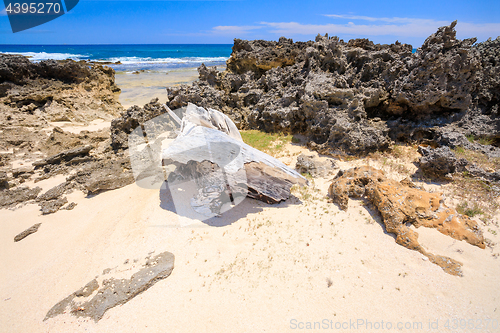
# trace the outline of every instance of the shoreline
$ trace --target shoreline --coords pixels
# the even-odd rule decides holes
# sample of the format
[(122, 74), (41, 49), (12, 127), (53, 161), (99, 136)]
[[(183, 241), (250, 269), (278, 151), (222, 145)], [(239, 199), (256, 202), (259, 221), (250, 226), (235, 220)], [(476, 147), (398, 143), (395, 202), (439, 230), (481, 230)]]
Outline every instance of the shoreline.
[[(200, 78), (196, 67), (191, 68), (182, 68), (165, 71), (155, 71), (115, 72), (115, 80), (116, 84), (122, 91), (116, 94), (117, 99), (125, 109), (135, 105), (142, 106), (148, 103), (154, 98), (158, 97), (161, 103), (165, 103), (168, 98), (166, 88), (179, 86), (183, 84), (190, 84)], [(227, 66), (215, 66), (219, 72), (224, 71)]]

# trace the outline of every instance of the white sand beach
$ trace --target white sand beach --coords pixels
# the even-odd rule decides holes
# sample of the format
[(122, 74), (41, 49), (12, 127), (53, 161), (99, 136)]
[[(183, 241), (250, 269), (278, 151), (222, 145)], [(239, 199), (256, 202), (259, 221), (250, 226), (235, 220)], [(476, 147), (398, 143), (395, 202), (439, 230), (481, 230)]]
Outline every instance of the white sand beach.
[[(455, 332), (469, 330), (451, 329), (455, 319), (490, 325), (484, 332), (497, 332), (491, 326), (500, 319), (498, 279), (500, 263), (494, 255), (500, 251), (498, 244), (484, 250), (440, 234), (437, 230), (418, 228), (421, 242), (431, 252), (448, 256), (462, 262), (464, 277), (450, 276), (422, 255), (396, 244), (392, 236), (385, 233), (379, 217), (360, 200), (351, 200), (348, 211), (344, 212), (325, 198), (330, 178), (316, 178), (306, 200), (297, 192), (296, 197), (277, 205), (270, 205), (247, 198), (242, 204), (207, 223), (195, 222), (182, 228), (175, 213), (169, 210), (161, 191), (141, 188), (134, 184), (87, 198), (80, 191), (70, 194), (68, 199), (79, 204), (73, 209), (42, 217), (37, 205), (31, 204), (15, 210), (2, 210), (1, 261), (6, 268), (0, 272), (0, 319), (2, 332), (279, 332), (310, 331), (308, 324), (320, 331), (372, 332), (381, 325), (403, 332)], [(137, 269), (134, 264), (124, 265), (125, 260), (142, 259), (151, 253), (157, 254), (167, 250), (175, 255), (175, 267), (171, 275), (126, 303), (109, 310), (99, 322), (86, 318), (78, 318), (68, 313), (43, 321), (52, 306), (84, 285), (108, 268), (115, 268), (114, 278), (128, 277)], [(294, 165), (297, 154), (307, 149), (294, 144), (288, 144), (281, 158), (283, 162)], [(17, 243), (12, 242), (14, 236), (34, 224), (42, 222), (38, 232)], [(367, 161), (337, 162), (341, 170)], [(496, 244), (498, 236), (487, 234)], [(50, 184), (37, 183), (48, 188), (54, 185)]]

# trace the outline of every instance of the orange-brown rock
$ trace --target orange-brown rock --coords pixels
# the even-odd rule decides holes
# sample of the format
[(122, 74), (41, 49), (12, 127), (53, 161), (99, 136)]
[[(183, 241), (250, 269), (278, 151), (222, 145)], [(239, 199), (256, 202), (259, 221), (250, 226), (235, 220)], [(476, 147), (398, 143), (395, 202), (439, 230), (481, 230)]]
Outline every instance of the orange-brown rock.
[(419, 189), (407, 179), (400, 182), (387, 178), (383, 172), (368, 166), (364, 166), (350, 169), (344, 172), (340, 172), (335, 178), (329, 188), (329, 195), (343, 210), (347, 210), (349, 197), (359, 198), (366, 197), (379, 210), (387, 231), (396, 235), (396, 242), (410, 249), (418, 251), (428, 257), (430, 261), (442, 267), (447, 273), (462, 276), (461, 263), (450, 258), (434, 255), (426, 252), (418, 242), (418, 234), (407, 226), (409, 222), (416, 227), (422, 226), (435, 228), (442, 233), (458, 240), (464, 240), (473, 245), (484, 248), (484, 240), (481, 232), (476, 222), (448, 207), (444, 204), (441, 193), (429, 193)]

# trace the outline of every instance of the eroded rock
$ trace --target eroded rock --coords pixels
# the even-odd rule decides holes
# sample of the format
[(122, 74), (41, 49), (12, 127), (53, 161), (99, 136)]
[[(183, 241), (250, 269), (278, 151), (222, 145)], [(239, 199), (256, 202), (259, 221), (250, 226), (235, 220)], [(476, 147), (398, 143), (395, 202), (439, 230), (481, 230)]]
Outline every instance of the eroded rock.
[(422, 155), (419, 161), (420, 167), (425, 174), (438, 178), (451, 179), (454, 173), (466, 172), (470, 176), (490, 182), (500, 182), (500, 172), (496, 171), (487, 171), (477, 165), (462, 158), (457, 158), (455, 154), (451, 151), (449, 147), (445, 146), (439, 148), (433, 149), (429, 147), (425, 147), (419, 146), (419, 151)]
[(184, 107), (190, 102), (203, 107), (216, 108), (228, 114), (241, 129), (259, 129), (271, 132), (302, 133), (332, 155), (353, 154), (365, 154), (370, 151), (387, 149), (394, 141), (427, 143), (439, 141), (441, 134), (454, 132), (479, 137), (499, 138), (498, 128), (499, 80), (500, 39), (492, 40), (475, 45), (475, 38), (462, 40), (456, 38), (454, 22), (429, 36), (416, 53), (412, 53), (411, 45), (396, 43), (388, 45), (379, 45), (365, 39), (355, 39), (346, 43), (337, 37), (317, 36), (315, 41), (297, 42), (284, 38), (277, 41), (250, 41), (235, 39), (232, 53), (225, 72), (221, 73), (203, 66), (199, 68), (200, 80), (191, 85), (167, 88), (169, 99), (167, 105), (173, 109)]
[(64, 313), (69, 313), (75, 316), (91, 318), (97, 322), (101, 319), (106, 311), (116, 306), (124, 304), (139, 294), (150, 288), (159, 281), (168, 277), (171, 273), (174, 267), (174, 255), (169, 252), (164, 252), (154, 257), (147, 257), (143, 268), (136, 272), (128, 279), (118, 279), (106, 276), (99, 277), (91, 281), (83, 287), (70, 295), (58, 303), (48, 311), (44, 321), (48, 319)]
[(18, 204), (26, 201), (35, 199), (42, 190), (40, 187), (31, 188), (27, 187), (17, 187), (13, 189), (8, 189), (0, 190), (0, 207), (4, 208)]
[(129, 158), (122, 156), (113, 156), (109, 158), (103, 158), (85, 166), (73, 176), (68, 177), (68, 181), (74, 182), (76, 188), (78, 188), (90, 194), (96, 194), (103, 191), (116, 189), (130, 184), (134, 182), (134, 178), (131, 170)]
[(46, 201), (56, 199), (63, 195), (64, 194), (66, 189), (67, 189), (69, 185), (68, 181), (58, 185), (50, 189), (44, 193), (39, 196), (38, 196), (37, 200), (42, 201)]
[(419, 151), (422, 155), (419, 161), (420, 167), (424, 173), (439, 178), (451, 178), (451, 175), (456, 172), (461, 172), (465, 170), (465, 166), (469, 163), (465, 159), (456, 157), (449, 147), (445, 146), (439, 148), (433, 149), (429, 147), (424, 147), (420, 146)]
[(40, 202), (39, 205), (41, 209), (42, 213), (42, 215), (46, 215), (54, 213), (58, 211), (61, 207), (65, 205), (68, 201), (66, 197), (62, 197), (64, 198), (61, 198), (45, 201)]
[(418, 242), (418, 234), (408, 227), (406, 223), (411, 223), (417, 228), (421, 226), (434, 228), (446, 235), (458, 240), (464, 240), (471, 244), (485, 249), (484, 240), (480, 229), (475, 221), (457, 213), (455, 209), (448, 207), (444, 204), (441, 193), (430, 193), (404, 184), (387, 178), (382, 171), (365, 166), (350, 169), (339, 173), (333, 181), (329, 188), (329, 195), (343, 210), (347, 210), (349, 197), (359, 198), (366, 197), (379, 211), (387, 231), (396, 235), (396, 242), (410, 249), (415, 250), (428, 257), (430, 261), (440, 266), (449, 274), (462, 276), (461, 263), (453, 259), (428, 253)]
[(28, 236), (38, 231), (39, 227), (40, 227), (41, 223), (38, 223), (34, 225), (20, 233), (14, 237), (14, 242), (18, 242), (22, 240)]
[(9, 183), (8, 183), (10, 179), (5, 171), (0, 171), (0, 190), (4, 189), (8, 189), (9, 187)]
[[(92, 160), (88, 156), (89, 152), (93, 149), (92, 145), (83, 146), (67, 150), (46, 158), (40, 161), (34, 162), (33, 164), (36, 168), (44, 166), (48, 164), (57, 164), (65, 162), (81, 163), (82, 162)], [(75, 158), (79, 158), (78, 157), (82, 158), (83, 157), (88, 157), (86, 158), (75, 161)]]
[(32, 62), (26, 57), (13, 55), (0, 55), (0, 118), (0, 123), (7, 125), (17, 125), (21, 122), (29, 126), (35, 126), (46, 125), (47, 121), (76, 121), (87, 122), (97, 118), (108, 119), (118, 115), (122, 108), (112, 94), (120, 90), (114, 83), (114, 69), (97, 64), (90, 64), (84, 61), (76, 62), (72, 60), (57, 61), (51, 60)]
[(334, 168), (335, 168), (335, 164), (333, 160), (329, 159), (326, 161), (322, 161), (318, 158), (313, 155), (306, 155), (302, 153), (298, 156), (295, 168), (300, 174), (307, 173), (314, 177), (325, 177), (332, 173)]

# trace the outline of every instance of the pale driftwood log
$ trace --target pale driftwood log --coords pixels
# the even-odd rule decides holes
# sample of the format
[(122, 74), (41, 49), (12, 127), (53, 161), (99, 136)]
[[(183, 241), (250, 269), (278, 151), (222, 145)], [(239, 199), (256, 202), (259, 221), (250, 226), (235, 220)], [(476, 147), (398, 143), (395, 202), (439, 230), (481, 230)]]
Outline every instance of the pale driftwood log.
[[(162, 155), (163, 166), (175, 165), (176, 169), (168, 175), (168, 181), (169, 187), (183, 187), (182, 192), (189, 188), (196, 187), (196, 192), (190, 199), (190, 205), (197, 212), (205, 216), (216, 216), (238, 204), (247, 196), (269, 203), (277, 203), (289, 198), (292, 184), (307, 185), (307, 180), (295, 171), (276, 159), (244, 143), (235, 125), (227, 116), (216, 110), (209, 110), (189, 105), (182, 120), (181, 130), (179, 134), (169, 147), (163, 150)], [(178, 199), (179, 204), (183, 203)]]

